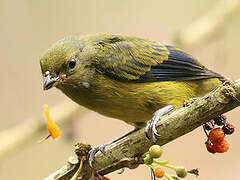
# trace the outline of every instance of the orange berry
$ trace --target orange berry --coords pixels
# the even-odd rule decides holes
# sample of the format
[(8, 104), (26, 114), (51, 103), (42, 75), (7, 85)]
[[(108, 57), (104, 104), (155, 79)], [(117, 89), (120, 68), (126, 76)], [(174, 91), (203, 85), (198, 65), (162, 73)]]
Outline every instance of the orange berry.
[(213, 144), (218, 143), (224, 140), (225, 134), (223, 130), (221, 129), (223, 128), (215, 128), (211, 130), (208, 136), (208, 138)]
[(229, 142), (226, 140), (224, 140), (220, 142), (213, 145), (213, 149), (218, 153), (223, 153), (228, 151), (230, 146)]
[(215, 154), (216, 152), (213, 147), (213, 144), (209, 141), (208, 140), (205, 144), (208, 151), (209, 152)]
[(159, 167), (157, 167), (154, 171), (154, 175), (158, 178), (162, 178), (164, 175), (164, 171)]

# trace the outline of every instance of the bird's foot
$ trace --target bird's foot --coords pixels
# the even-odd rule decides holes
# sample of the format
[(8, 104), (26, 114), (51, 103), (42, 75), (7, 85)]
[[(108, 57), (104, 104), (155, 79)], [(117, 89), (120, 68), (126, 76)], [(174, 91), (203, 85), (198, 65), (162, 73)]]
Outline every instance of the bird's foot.
[(152, 118), (147, 124), (145, 128), (145, 133), (147, 138), (151, 140), (155, 143), (157, 141), (157, 137), (161, 136), (157, 133), (156, 124), (158, 122), (159, 118), (173, 109), (175, 107), (172, 105), (168, 105), (160, 109), (155, 112)]
[[(90, 167), (94, 168), (93, 167), (93, 163), (95, 156), (99, 151), (104, 155), (105, 153), (105, 147), (110, 145), (123, 139), (130, 134), (136, 131), (138, 129), (135, 129), (131, 131), (119, 138), (105, 144), (103, 144), (97, 147), (93, 148), (89, 151), (88, 158), (88, 160)], [(119, 171), (123, 173), (124, 170)]]
[(93, 167), (93, 163), (95, 156), (97, 153), (98, 152), (100, 151), (104, 156), (105, 152), (105, 147), (113, 143), (114, 142), (109, 142), (111, 143), (101, 144), (100, 146), (93, 148), (89, 151), (89, 156), (88, 160), (90, 167), (94, 168)]

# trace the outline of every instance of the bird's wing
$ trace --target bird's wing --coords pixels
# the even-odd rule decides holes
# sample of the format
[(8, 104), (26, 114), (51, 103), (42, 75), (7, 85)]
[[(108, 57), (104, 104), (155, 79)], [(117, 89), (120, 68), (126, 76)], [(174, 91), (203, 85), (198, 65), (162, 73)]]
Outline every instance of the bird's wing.
[(99, 42), (97, 45), (99, 50), (98, 54), (98, 58), (97, 69), (102, 73), (114, 79), (124, 81), (147, 82), (165, 81), (176, 80), (174, 81), (183, 80), (192, 80), (209, 78), (216, 77), (220, 78), (222, 77), (218, 74), (209, 70), (202, 65), (195, 59), (190, 55), (179, 49), (172, 46), (166, 46), (154, 41), (150, 41), (138, 38), (115, 36)]

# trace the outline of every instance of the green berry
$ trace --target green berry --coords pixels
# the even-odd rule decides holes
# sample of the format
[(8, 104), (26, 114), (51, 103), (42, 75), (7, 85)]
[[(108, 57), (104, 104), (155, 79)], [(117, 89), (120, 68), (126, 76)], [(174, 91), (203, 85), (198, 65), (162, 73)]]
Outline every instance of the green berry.
[(154, 145), (149, 148), (149, 153), (152, 158), (159, 158), (162, 154), (163, 152), (161, 146), (157, 145)]
[(179, 167), (176, 169), (176, 173), (178, 177), (183, 178), (187, 176), (187, 170), (183, 167)]
[(153, 159), (148, 153), (144, 158), (144, 164), (149, 165), (153, 163)]

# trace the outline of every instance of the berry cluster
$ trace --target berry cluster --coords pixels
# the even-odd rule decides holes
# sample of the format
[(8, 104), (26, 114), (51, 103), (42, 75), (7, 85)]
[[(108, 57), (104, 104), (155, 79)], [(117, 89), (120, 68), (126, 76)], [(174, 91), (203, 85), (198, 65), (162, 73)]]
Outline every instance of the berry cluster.
[[(144, 165), (145, 164), (150, 167), (152, 171), (152, 175), (156, 177), (156, 178), (160, 178), (165, 177), (169, 180), (173, 180), (175, 179), (182, 178), (186, 177), (188, 173), (198, 175), (198, 170), (196, 169), (189, 171), (187, 171), (184, 167), (178, 166), (174, 166), (169, 164), (169, 161), (159, 161), (155, 159), (160, 158), (163, 152), (161, 147), (158, 145), (154, 145), (149, 148), (149, 152), (148, 150), (145, 154), (143, 154)], [(166, 172), (160, 167), (159, 166), (165, 167), (171, 169), (175, 171), (176, 175), (172, 175)]]
[[(210, 131), (209, 133), (206, 132), (208, 139), (205, 144), (206, 144), (206, 147), (209, 152), (214, 154), (215, 153), (223, 153), (228, 151), (230, 146), (229, 142), (226, 139), (225, 141), (225, 136), (227, 135), (231, 135), (234, 131), (234, 126), (231, 124), (226, 122), (226, 117), (222, 115), (220, 116), (219, 116), (210, 124), (205, 124), (204, 127), (205, 130)], [(216, 125), (221, 127), (214, 128)]]

